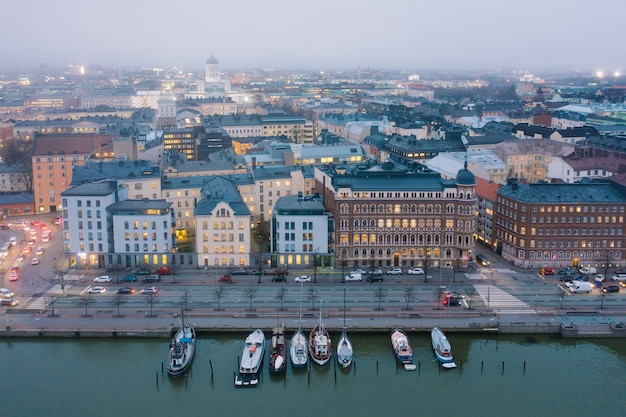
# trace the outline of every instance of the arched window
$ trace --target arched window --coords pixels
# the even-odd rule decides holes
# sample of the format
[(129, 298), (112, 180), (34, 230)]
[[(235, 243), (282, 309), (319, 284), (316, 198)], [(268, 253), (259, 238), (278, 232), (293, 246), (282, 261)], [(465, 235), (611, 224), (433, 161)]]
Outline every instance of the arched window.
[(369, 210), (368, 205), (364, 204), (363, 204), (361, 208), (362, 213), (366, 214)]
[(432, 243), (432, 236), (431, 234), (427, 234), (426, 237), (426, 243), (427, 245), (431, 245)]
[(423, 245), (424, 243), (424, 236), (423, 234), (419, 234), (418, 237), (418, 243), (419, 245)]
[(391, 204), (387, 204), (386, 207), (386, 213), (393, 213), (393, 206)]
[(426, 212), (430, 214), (431, 213), (433, 212), (433, 206), (430, 204), (428, 204), (426, 210)]
[(359, 225), (359, 221), (358, 219), (354, 219), (353, 221), (353, 225), (354, 227), (358, 227)]
[(362, 227), (367, 227), (368, 223), (368, 222), (365, 218), (361, 223)]
[(389, 256), (391, 255), (391, 249), (387, 249), (386, 251), (386, 255)]
[(370, 207), (370, 212), (372, 213), (376, 213), (376, 206), (373, 204), (371, 204)]
[(370, 222), (370, 227), (374, 228), (375, 226), (376, 228), (376, 221), (375, 219), (371, 219)]
[(383, 249), (381, 248), (379, 248), (378, 251), (378, 255), (382, 257), (383, 253)]
[(439, 245), (440, 243), (440, 239), (439, 235), (434, 235), (434, 245)]
[(454, 213), (454, 208), (453, 204), (447, 204), (446, 207), (446, 213), (450, 214)]
[(400, 236), (397, 234), (395, 234), (394, 237), (394, 244), (397, 244), (395, 245), (399, 244), (400, 240)]
[(434, 207), (434, 212), (439, 214), (440, 212), (441, 214), (441, 206), (440, 204), (436, 204)]
[(390, 235), (386, 235), (386, 244), (391, 244), (392, 242), (392, 236)]
[(341, 203), (340, 209), (340, 213), (348, 213), (349, 209), (348, 208), (348, 204), (343, 203), (342, 205)]
[(411, 245), (415, 245), (416, 239), (416, 237), (413, 233), (411, 236), (410, 234), (410, 243)]
[(407, 204), (403, 204), (402, 207), (402, 213), (408, 213), (409, 211), (409, 206)]
[(418, 208), (418, 213), (423, 214), (425, 210), (425, 206), (422, 204), (420, 204)]
[(358, 205), (354, 205), (353, 208), (353, 212), (355, 213), (359, 213), (360, 211), (360, 206)]
[(410, 206), (410, 211), (411, 213), (415, 213), (417, 209), (416, 205), (414, 204)]
[(403, 234), (402, 237), (402, 244), (406, 245), (408, 242), (408, 236), (405, 234)]
[(362, 256), (365, 257), (367, 256), (367, 249), (362, 249)]

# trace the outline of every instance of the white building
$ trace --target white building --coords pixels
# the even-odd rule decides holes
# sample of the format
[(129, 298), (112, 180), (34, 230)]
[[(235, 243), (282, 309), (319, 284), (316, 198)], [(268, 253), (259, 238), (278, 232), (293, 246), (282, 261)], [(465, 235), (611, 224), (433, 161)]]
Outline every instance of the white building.
[(172, 232), (173, 214), (171, 207), (172, 203), (162, 200), (151, 200), (146, 198), (142, 200), (125, 200), (116, 202), (107, 207), (107, 212), (110, 213), (113, 238), (113, 252), (110, 256), (111, 263), (115, 265), (122, 265), (126, 267), (170, 265), (170, 253), (176, 243)]
[(303, 265), (312, 265), (316, 256), (329, 254), (329, 219), (331, 215), (325, 211), (320, 195), (306, 196), (300, 195), (281, 197), (274, 206), (271, 219), (272, 238), (271, 243), (271, 251), (276, 254), (276, 261), (278, 266)]
[(217, 176), (208, 179), (201, 192), (202, 198), (195, 207), (196, 225), (196, 240), (197, 266), (245, 266), (250, 265), (250, 212), (248, 208), (232, 182), (225, 178)]
[(128, 190), (122, 186), (122, 181), (104, 180), (97, 182), (81, 184), (71, 188), (61, 193), (63, 210), (63, 233), (64, 251), (68, 259), (69, 264), (87, 268), (91, 266), (96, 267), (103, 267), (109, 263), (107, 257), (113, 250), (112, 242), (111, 213), (105, 209), (117, 201), (127, 199)]

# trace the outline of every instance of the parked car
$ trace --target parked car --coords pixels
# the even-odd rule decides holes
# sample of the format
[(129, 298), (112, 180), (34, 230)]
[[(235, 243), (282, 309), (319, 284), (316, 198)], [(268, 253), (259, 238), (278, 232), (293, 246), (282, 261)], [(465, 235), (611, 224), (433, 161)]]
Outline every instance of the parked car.
[(262, 275), (266, 275), (267, 273), (267, 271), (263, 269), (255, 269), (250, 271), (250, 274), (256, 276)]
[(382, 275), (383, 273), (381, 269), (379, 267), (368, 272), (368, 275)]
[(594, 281), (601, 282), (603, 282), (605, 278), (606, 277), (602, 274), (596, 274), (594, 278)]
[(352, 270), (351, 273), (364, 274), (368, 273), (364, 270), (360, 268), (356, 268)]
[(133, 282), (137, 281), (137, 279), (135, 275), (129, 274), (130, 275), (126, 275), (119, 280), (122, 282)]
[(232, 279), (230, 275), (224, 275), (220, 277), (219, 277), (218, 281), (221, 282), (225, 282), (229, 283), (232, 282)]
[(288, 274), (288, 270), (284, 268), (279, 268), (274, 271), (274, 275), (277, 276), (287, 276)]
[(295, 282), (300, 283), (311, 282), (311, 277), (307, 275), (301, 275), (303, 276), (299, 276), (294, 279)]
[(239, 269), (232, 270), (230, 274), (233, 275), (247, 275), (248, 273), (246, 269), (241, 268)]
[(286, 282), (287, 275), (286, 274), (276, 275), (276, 274), (272, 277), (271, 281), (280, 282)]
[(393, 268), (386, 273), (389, 275), (401, 275), (403, 272), (401, 268)]
[(574, 279), (573, 275), (562, 275), (564, 276), (560, 276), (559, 279), (562, 282), (570, 282), (574, 280)]
[(545, 267), (547, 268), (543, 268), (543, 274), (546, 275), (555, 275), (556, 271), (555, 268), (551, 267)]
[(575, 273), (575, 271), (574, 270), (570, 268), (566, 268), (566, 269), (561, 270), (557, 273), (560, 275), (566, 275), (564, 276), (574, 275)]
[(133, 294), (136, 292), (135, 288), (129, 287), (121, 287), (115, 292), (118, 294)]
[(136, 270), (132, 272), (132, 274), (137, 275), (150, 275), (151, 273), (148, 269), (142, 268), (138, 269), (136, 269)]
[(408, 274), (411, 275), (423, 275), (424, 273), (423, 269), (418, 267), (413, 267), (408, 270)]
[(355, 281), (362, 281), (362, 274), (360, 273), (351, 272), (351, 273), (346, 276), (345, 275), (344, 281), (348, 282)]
[(595, 267), (582, 267), (578, 269), (581, 274), (588, 274), (586, 275), (592, 274), (596, 274), (596, 272), (597, 272)]
[(108, 283), (112, 281), (111, 277), (107, 275), (103, 275), (103, 276), (96, 277), (94, 280), (95, 283)]
[(612, 282), (613, 281), (622, 282), (626, 281), (626, 274), (618, 274), (611, 277)]
[(368, 282), (382, 282), (384, 278), (383, 277), (382, 273), (380, 274), (373, 274), (368, 276), (367, 279)]
[(161, 279), (160, 275), (156, 274), (152, 274), (143, 278), (143, 282), (159, 282)]
[(158, 288), (153, 286), (152, 287), (148, 287), (141, 290), (140, 293), (145, 295), (145, 294), (149, 295), (151, 294), (155, 294), (158, 292)]
[(166, 266), (162, 266), (158, 268), (152, 273), (156, 274), (161, 275), (168, 275), (172, 272), (171, 271), (170, 267)]
[(611, 285), (604, 287), (603, 290), (604, 293), (615, 293), (620, 291), (620, 287), (617, 285)]
[(101, 294), (107, 291), (105, 287), (97, 286), (96, 286), (91, 288), (90, 288), (88, 292), (90, 294)]

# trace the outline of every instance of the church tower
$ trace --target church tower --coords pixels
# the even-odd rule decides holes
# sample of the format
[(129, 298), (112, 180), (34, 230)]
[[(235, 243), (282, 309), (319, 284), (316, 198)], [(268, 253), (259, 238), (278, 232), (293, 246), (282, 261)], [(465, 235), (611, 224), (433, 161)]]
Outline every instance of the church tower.
[(221, 78), (219, 65), (219, 61), (212, 55), (206, 62), (205, 67), (205, 83), (217, 83), (221, 82)]

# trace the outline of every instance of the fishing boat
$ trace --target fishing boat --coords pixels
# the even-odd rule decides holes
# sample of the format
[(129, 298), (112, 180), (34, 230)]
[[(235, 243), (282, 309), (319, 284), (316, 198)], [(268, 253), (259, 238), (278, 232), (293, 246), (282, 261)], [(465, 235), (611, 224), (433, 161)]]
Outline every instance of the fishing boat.
[(353, 356), (353, 349), (352, 344), (347, 335), (345, 320), (346, 322), (345, 313), (345, 288), (344, 290), (344, 311), (343, 326), (342, 333), (337, 345), (337, 359), (340, 365), (344, 368), (348, 368), (352, 364)]
[(402, 331), (398, 329), (394, 329), (391, 334), (391, 341), (394, 352), (398, 361), (404, 366), (405, 370), (415, 370), (416, 368), (413, 362), (413, 356), (412, 349), (410, 345), (409, 340), (406, 334)]
[(306, 366), (308, 361), (308, 347), (306, 337), (301, 329), (301, 321), (302, 316), (301, 312), (302, 308), (302, 284), (301, 282), (300, 297), (299, 315), (298, 326), (298, 331), (293, 335), (291, 339), (290, 350), (290, 357), (293, 368), (302, 368)]
[(287, 348), (284, 327), (284, 323), (279, 327), (275, 327), (272, 332), (270, 356), (270, 372), (274, 374), (278, 374), (285, 371), (287, 362), (286, 358), (287, 352)]
[(443, 367), (448, 368), (453, 368), (457, 365), (453, 362), (453, 358), (451, 350), (451, 346), (447, 338), (442, 330), (436, 326), (431, 330), (431, 338), (433, 350), (436, 357), (439, 362), (441, 362)]
[(181, 319), (181, 325), (169, 346), (169, 351), (167, 363), (167, 371), (170, 376), (178, 376), (184, 374), (189, 368), (194, 359), (195, 351), (196, 336), (194, 327), (188, 322), (183, 325)]
[(312, 330), (309, 336), (309, 353), (313, 361), (320, 365), (325, 365), (330, 359), (332, 355), (332, 347), (330, 335), (323, 325), (322, 320), (322, 306), (320, 301), (320, 320)]
[(259, 376), (264, 354), (265, 337), (263, 331), (257, 328), (255, 331), (249, 334), (245, 340), (245, 343), (240, 363), (239, 371), (235, 378), (235, 386), (253, 386), (258, 384), (259, 380)]

